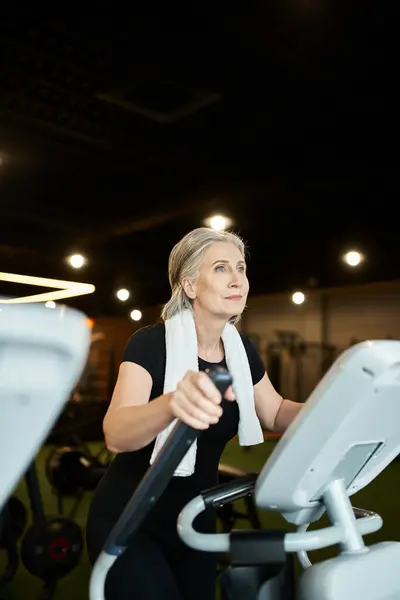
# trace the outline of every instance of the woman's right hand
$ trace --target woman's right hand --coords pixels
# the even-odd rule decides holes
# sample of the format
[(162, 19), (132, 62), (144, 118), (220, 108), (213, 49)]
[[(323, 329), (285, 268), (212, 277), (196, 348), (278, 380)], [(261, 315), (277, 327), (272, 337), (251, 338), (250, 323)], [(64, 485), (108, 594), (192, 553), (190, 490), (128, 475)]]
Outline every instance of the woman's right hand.
[[(222, 396), (208, 375), (203, 372), (188, 371), (181, 381), (178, 383), (176, 391), (171, 396), (170, 403), (170, 407), (174, 416), (196, 429), (206, 429), (211, 425), (217, 423), (222, 415), (222, 409), (220, 405), (222, 400)], [(224, 398), (232, 401), (236, 399), (231, 385), (226, 392)]]

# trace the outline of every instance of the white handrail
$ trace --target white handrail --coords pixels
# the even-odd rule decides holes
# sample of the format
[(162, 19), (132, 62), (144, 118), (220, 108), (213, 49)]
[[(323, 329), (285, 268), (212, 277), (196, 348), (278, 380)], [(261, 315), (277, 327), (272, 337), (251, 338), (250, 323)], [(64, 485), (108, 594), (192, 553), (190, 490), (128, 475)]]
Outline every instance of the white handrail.
[[(201, 494), (192, 500), (184, 507), (179, 516), (177, 526), (179, 535), (186, 545), (194, 549), (207, 552), (229, 553), (230, 547), (230, 534), (206, 534), (196, 531), (193, 527), (194, 519), (207, 508)], [(284, 538), (285, 551), (289, 553), (297, 553), (304, 558), (304, 552), (317, 550), (341, 543), (345, 538), (345, 529), (340, 525), (334, 525), (311, 531), (299, 531), (292, 533), (287, 533)], [(356, 520), (357, 528), (361, 535), (366, 535), (377, 531), (383, 526), (383, 520), (378, 514), (367, 511), (363, 511), (364, 516)], [(304, 561), (306, 568), (311, 565)]]

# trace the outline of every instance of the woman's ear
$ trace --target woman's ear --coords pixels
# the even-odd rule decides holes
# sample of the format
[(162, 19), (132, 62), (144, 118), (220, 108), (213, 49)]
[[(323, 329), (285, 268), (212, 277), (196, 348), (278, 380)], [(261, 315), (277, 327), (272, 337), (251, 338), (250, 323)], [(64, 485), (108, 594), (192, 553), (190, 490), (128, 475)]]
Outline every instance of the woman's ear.
[(195, 282), (190, 279), (187, 278), (183, 280), (181, 284), (184, 291), (186, 295), (190, 300), (194, 300), (196, 297), (196, 293)]

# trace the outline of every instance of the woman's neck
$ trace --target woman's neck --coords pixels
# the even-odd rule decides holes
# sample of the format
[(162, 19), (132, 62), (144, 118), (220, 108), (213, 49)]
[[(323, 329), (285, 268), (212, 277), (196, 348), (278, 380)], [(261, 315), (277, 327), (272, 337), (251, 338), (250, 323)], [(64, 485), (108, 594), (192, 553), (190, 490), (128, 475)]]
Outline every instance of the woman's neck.
[(198, 314), (195, 314), (194, 316), (198, 345), (198, 353), (201, 359), (211, 362), (220, 362), (224, 356), (224, 349), (221, 337), (226, 323), (218, 319), (210, 319), (209, 315), (205, 318)]

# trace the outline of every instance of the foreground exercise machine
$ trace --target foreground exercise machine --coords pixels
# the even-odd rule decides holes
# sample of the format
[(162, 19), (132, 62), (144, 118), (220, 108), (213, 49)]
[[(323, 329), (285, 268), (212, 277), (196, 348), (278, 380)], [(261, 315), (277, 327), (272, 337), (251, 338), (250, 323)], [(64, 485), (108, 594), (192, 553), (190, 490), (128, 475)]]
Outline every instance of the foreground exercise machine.
[[(282, 600), (287, 592), (282, 590), (280, 575), (288, 553), (297, 553), (304, 568), (298, 587), (301, 600), (394, 600), (400, 597), (400, 542), (384, 542), (367, 547), (362, 536), (380, 530), (383, 522), (380, 516), (369, 511), (353, 508), (349, 498), (370, 483), (393, 461), (400, 451), (400, 341), (376, 341), (357, 344), (342, 354), (323, 377), (298, 416), (279, 441), (256, 481), (242, 481), (209, 490), (195, 498), (182, 509), (177, 525), (180, 536), (189, 547), (205, 552), (226, 553), (232, 558), (224, 584), (227, 596), (233, 599)], [(129, 540), (165, 489), (175, 469), (198, 434), (182, 423), (178, 422), (155, 462), (150, 468), (117, 522), (93, 568), (90, 585), (90, 600), (104, 600), (104, 586), (108, 571), (129, 544)], [(294, 533), (254, 530), (209, 534), (198, 533), (193, 526), (194, 519), (210, 504), (218, 505), (253, 492), (259, 509), (280, 512), (288, 522), (298, 526)], [(311, 565), (307, 555), (308, 551), (334, 546), (339, 545), (339, 556)], [(221, 391), (225, 390), (231, 382), (230, 375), (221, 371), (210, 374)], [(331, 524), (325, 528), (307, 531), (309, 524), (317, 522), (325, 512)]]
[[(303, 410), (278, 443), (256, 481), (254, 495), (257, 506), (261, 509), (280, 512), (288, 522), (298, 526), (298, 531), (277, 536), (270, 532), (233, 532), (229, 535), (203, 535), (193, 530), (193, 521), (214, 498), (199, 496), (189, 503), (181, 513), (178, 526), (181, 537), (190, 546), (203, 551), (230, 552), (233, 564), (229, 581), (234, 599), (246, 596), (260, 599), (279, 598), (268, 581), (258, 581), (251, 590), (251, 576), (261, 572), (266, 560), (283, 560), (285, 553), (297, 553), (305, 571), (300, 578), (299, 593), (301, 600), (344, 600), (348, 598), (367, 600), (393, 600), (400, 596), (400, 573), (392, 567), (400, 561), (400, 544), (385, 542), (367, 547), (362, 536), (380, 529), (383, 521), (377, 514), (351, 507), (350, 497), (374, 480), (400, 452), (400, 436), (398, 425), (400, 414), (400, 342), (379, 341), (362, 343), (345, 352), (334, 364), (311, 395)], [(306, 552), (339, 545), (339, 556), (311, 566)], [(317, 522), (326, 510), (331, 526), (307, 532), (309, 524)], [(220, 490), (218, 500), (225, 496)], [(270, 554), (271, 542), (275, 552)]]
[(0, 510), (4, 506), (5, 502), (25, 472), (60, 413), (80, 375), (86, 363), (90, 342), (90, 332), (86, 323), (86, 316), (75, 310), (63, 308), (50, 310), (41, 305), (31, 304), (0, 304), (0, 403), (2, 403), (0, 469), (1, 474), (0, 497)]
[[(39, 304), (0, 304), (0, 401), (2, 412), (0, 423), (1, 434), (0, 459), (0, 525), (11, 547), (26, 525), (21, 513), (16, 528), (17, 515), (10, 515), (14, 504), (9, 497), (25, 473), (32, 481), (32, 462), (60, 414), (86, 363), (90, 344), (90, 331), (86, 323), (86, 316), (77, 311), (63, 307), (50, 310)], [(65, 552), (60, 551), (57, 556), (59, 569), (68, 557)], [(15, 573), (16, 558), (14, 553), (10, 569)], [(3, 583), (12, 578), (8, 576), (3, 579)], [(14, 527), (10, 534), (10, 523)]]

